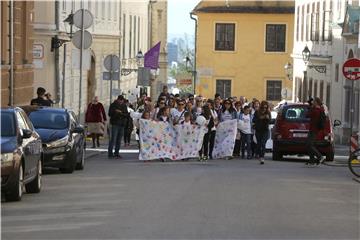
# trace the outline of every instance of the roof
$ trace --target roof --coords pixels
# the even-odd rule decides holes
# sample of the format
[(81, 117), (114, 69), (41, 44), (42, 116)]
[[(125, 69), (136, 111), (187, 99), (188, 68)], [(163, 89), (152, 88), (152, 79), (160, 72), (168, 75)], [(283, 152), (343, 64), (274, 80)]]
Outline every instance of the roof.
[(206, 1), (202, 0), (192, 11), (193, 14), (200, 13), (253, 13), (274, 14), (272, 13), (279, 14), (293, 14), (295, 11), (295, 1), (288, 0), (282, 1), (240, 1), (236, 0), (222, 1)]
[(350, 34), (355, 34), (359, 33), (359, 27), (360, 11), (360, 7), (358, 6), (354, 6), (348, 5), (347, 7), (344, 24), (341, 25), (343, 29), (342, 35)]

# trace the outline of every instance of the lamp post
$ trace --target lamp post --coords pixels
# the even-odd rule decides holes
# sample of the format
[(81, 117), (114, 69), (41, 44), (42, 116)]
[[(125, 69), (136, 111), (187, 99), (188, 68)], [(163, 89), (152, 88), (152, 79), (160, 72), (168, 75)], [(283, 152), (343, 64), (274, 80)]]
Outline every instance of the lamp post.
[[(188, 55), (185, 59), (185, 65), (187, 72), (191, 73), (193, 78), (193, 93), (195, 96), (196, 92), (196, 75), (197, 73), (195, 69), (192, 68), (194, 68), (190, 58)], [(191, 67), (191, 69), (189, 68)], [(190, 67), (189, 66), (190, 64)]]

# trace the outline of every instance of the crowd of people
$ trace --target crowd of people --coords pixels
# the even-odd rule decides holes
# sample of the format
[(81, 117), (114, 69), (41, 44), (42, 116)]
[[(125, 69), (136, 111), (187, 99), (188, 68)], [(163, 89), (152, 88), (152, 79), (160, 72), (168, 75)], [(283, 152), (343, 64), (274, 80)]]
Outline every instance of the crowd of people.
[(139, 122), (132, 119), (131, 112), (141, 113), (141, 118), (144, 119), (162, 122), (168, 122), (174, 125), (181, 124), (189, 125), (192, 124), (197, 124), (197, 120), (201, 116), (206, 119), (207, 132), (204, 137), (202, 148), (199, 153), (199, 158), (201, 161), (211, 159), (215, 141), (216, 129), (219, 123), (234, 119), (238, 120), (238, 131), (233, 156), (250, 159), (255, 158), (259, 159), (260, 163), (264, 165), (265, 145), (269, 137), (269, 126), (271, 118), (271, 105), (267, 102), (254, 99), (249, 103), (245, 97), (233, 97), (222, 99), (220, 94), (215, 94), (214, 99), (206, 99), (201, 96), (195, 96), (191, 94), (183, 98), (178, 94), (169, 94), (166, 85), (155, 103), (145, 94), (140, 98), (135, 106), (131, 105), (121, 94), (110, 106), (108, 114), (110, 118), (111, 130), (108, 151), (108, 157), (115, 157), (122, 158), (119, 154), (121, 140), (124, 139), (125, 144), (129, 144), (130, 135), (135, 125), (139, 135)]

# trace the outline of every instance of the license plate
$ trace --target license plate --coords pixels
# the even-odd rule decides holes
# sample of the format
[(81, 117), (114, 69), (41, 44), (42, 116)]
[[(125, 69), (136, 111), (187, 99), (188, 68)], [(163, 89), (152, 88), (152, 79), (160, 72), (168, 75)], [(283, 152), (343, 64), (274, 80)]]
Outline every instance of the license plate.
[(298, 138), (307, 138), (308, 134), (307, 136), (307, 133), (293, 133), (293, 137)]

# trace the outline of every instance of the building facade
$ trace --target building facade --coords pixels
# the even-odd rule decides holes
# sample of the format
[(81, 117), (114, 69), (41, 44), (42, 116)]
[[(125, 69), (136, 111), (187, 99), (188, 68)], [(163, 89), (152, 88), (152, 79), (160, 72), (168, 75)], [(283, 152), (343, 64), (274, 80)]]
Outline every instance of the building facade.
[[(137, 71), (127, 72), (120, 76), (119, 80), (112, 80), (112, 87), (113, 97), (110, 96), (111, 82), (103, 79), (103, 72), (106, 72), (103, 62), (106, 56), (112, 54), (119, 56), (121, 61), (121, 68), (136, 70), (138, 66), (136, 56), (139, 51), (147, 52), (149, 43), (149, 1), (64, 1), (35, 1), (35, 35), (34, 48), (43, 49), (43, 59), (36, 60), (35, 68), (35, 78), (34, 87), (43, 86), (52, 94), (57, 105), (73, 109), (79, 112), (82, 121), (87, 104), (92, 100), (94, 96), (98, 96), (101, 102), (108, 106), (113, 99), (120, 94), (126, 94), (137, 86)], [(79, 30), (76, 26), (71, 27), (68, 22), (64, 21), (71, 14), (82, 8), (89, 10), (93, 16), (93, 24), (88, 30), (92, 36), (92, 44), (89, 49), (85, 50), (81, 86), (79, 64), (80, 60), (79, 51), (71, 41), (70, 35)], [(55, 36), (63, 42), (56, 48), (51, 47)]]
[(293, 83), (285, 76), (284, 65), (291, 60), (291, 53), (293, 44), (294, 10), (294, 1), (201, 1), (192, 12), (198, 17), (198, 26), (196, 40), (197, 49), (196, 58), (197, 71), (196, 88), (196, 94), (211, 98), (218, 92), (222, 97), (238, 96), (243, 95), (249, 99), (256, 98), (277, 102), (282, 100), (281, 92), (283, 88), (290, 92)]
[[(318, 1), (312, 0), (296, 0), (294, 46), (292, 55), (294, 68), (293, 71), (293, 100), (298, 101), (305, 101), (310, 97), (320, 97), (326, 105), (332, 118), (341, 120), (343, 124), (341, 128), (335, 129), (335, 138), (336, 142), (347, 143), (349, 139), (350, 113), (350, 89), (351, 83), (343, 77), (342, 70), (343, 63), (349, 58), (355, 57), (359, 58), (358, 31), (353, 33), (348, 33), (344, 32), (344, 26), (348, 26), (348, 21), (349, 9), (353, 6), (359, 6), (359, 1), (327, 0)], [(359, 83), (356, 83), (354, 96), (355, 100), (354, 116), (353, 121), (355, 129), (359, 129)], [(309, 63), (305, 64), (302, 53), (306, 45), (311, 53)], [(359, 8), (356, 15), (359, 16)]]
[(33, 94), (33, 85), (34, 77), (32, 44), (33, 46), (33, 31), (34, 9), (34, 3), (30, 1), (0, 1), (1, 21), (1, 102), (1, 107), (29, 104)]

